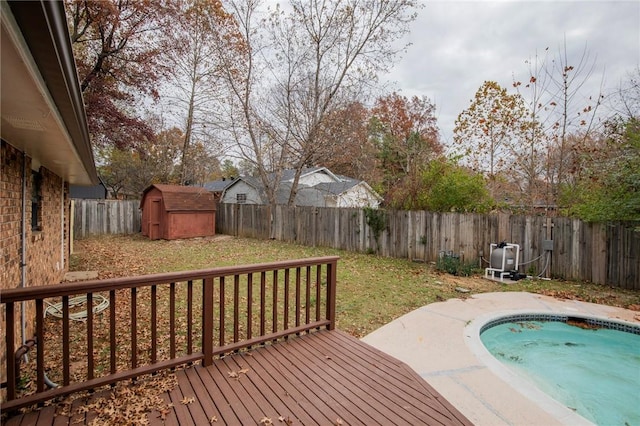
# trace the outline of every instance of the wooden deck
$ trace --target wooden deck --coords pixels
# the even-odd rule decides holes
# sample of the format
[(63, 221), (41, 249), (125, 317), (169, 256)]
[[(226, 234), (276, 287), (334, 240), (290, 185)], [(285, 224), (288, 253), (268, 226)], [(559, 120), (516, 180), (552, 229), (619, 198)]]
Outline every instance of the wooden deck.
[[(327, 425), (394, 425), (471, 425), (467, 419), (407, 365), (338, 330), (321, 330), (219, 359), (209, 367), (195, 366), (177, 372), (178, 386), (162, 396), (168, 402), (174, 402), (171, 410), (164, 420), (157, 411), (148, 414), (149, 424), (182, 425), (234, 424), (241, 425), (259, 424), (266, 417), (274, 424), (282, 424)], [(10, 418), (5, 425), (36, 425), (85, 424), (94, 416), (91, 412), (70, 418), (63, 416), (53, 416), (54, 406), (35, 412)], [(236, 378), (230, 377), (229, 372), (245, 371)], [(184, 399), (194, 401), (187, 404), (181, 403)]]

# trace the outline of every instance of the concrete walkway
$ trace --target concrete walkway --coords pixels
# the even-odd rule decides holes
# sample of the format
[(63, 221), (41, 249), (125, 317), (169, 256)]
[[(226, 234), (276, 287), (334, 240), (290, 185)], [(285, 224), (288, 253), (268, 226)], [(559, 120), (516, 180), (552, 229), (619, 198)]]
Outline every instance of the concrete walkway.
[(471, 421), (478, 425), (587, 425), (591, 423), (522, 379), (490, 355), (479, 340), (479, 329), (491, 319), (505, 315), (523, 313), (552, 313), (575, 315), (583, 314), (600, 318), (640, 324), (640, 313), (624, 309), (570, 300), (561, 300), (541, 295), (526, 293), (507, 292), (479, 294), (464, 300), (454, 299), (425, 306), (405, 315), (364, 337), (363, 341), (407, 363)]

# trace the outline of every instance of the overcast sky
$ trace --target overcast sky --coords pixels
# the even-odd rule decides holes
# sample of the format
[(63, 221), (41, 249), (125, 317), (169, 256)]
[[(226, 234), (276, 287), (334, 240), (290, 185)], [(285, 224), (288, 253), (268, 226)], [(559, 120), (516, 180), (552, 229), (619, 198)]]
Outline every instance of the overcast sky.
[(406, 40), (412, 44), (388, 76), (394, 83), (393, 87), (406, 97), (427, 95), (436, 105), (438, 122), (445, 144), (450, 142), (455, 120), (459, 113), (468, 107), (475, 93), (485, 80), (497, 81), (501, 86), (510, 89), (514, 74), (521, 79), (528, 79), (526, 60), (535, 56), (536, 52), (544, 57), (546, 47), (555, 55), (563, 44), (565, 37), (570, 65), (577, 63), (586, 47), (595, 67), (591, 79), (584, 88), (585, 96), (597, 96), (603, 74), (606, 88), (614, 88), (640, 65), (640, 1), (454, 1), (426, 1)]

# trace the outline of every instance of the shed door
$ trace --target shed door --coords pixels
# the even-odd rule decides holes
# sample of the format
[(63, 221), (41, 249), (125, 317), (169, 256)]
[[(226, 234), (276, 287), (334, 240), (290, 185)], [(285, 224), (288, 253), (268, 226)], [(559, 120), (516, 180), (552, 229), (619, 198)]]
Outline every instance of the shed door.
[(160, 229), (161, 207), (161, 198), (151, 198), (149, 220), (149, 225), (148, 229), (149, 233), (149, 239), (154, 240), (160, 239)]

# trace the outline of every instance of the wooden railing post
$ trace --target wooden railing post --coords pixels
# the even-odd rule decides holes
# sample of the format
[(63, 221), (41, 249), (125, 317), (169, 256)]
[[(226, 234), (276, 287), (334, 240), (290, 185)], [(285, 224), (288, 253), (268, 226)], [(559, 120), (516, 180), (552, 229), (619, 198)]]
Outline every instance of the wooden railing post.
[(205, 278), (203, 282), (202, 320), (203, 321), (202, 328), (202, 345), (203, 357), (202, 366), (208, 366), (213, 363), (213, 296), (214, 278)]
[(335, 329), (336, 315), (336, 296), (337, 274), (337, 259), (327, 264), (327, 297), (326, 306), (327, 312), (326, 314), (329, 321), (328, 329), (331, 330)]
[(7, 378), (7, 399), (11, 400), (15, 399), (16, 393), (16, 367), (14, 355), (15, 351), (15, 320), (14, 303), (11, 302), (6, 304), (6, 320), (5, 324), (6, 330), (6, 349), (7, 351), (6, 356)]
[(36, 311), (36, 366), (37, 374), (36, 387), (38, 393), (43, 392), (45, 387), (44, 378), (45, 374), (44, 355), (44, 348), (45, 344), (44, 339), (44, 316), (43, 299), (38, 297), (35, 301)]
[(63, 356), (62, 360), (63, 368), (63, 385), (68, 386), (70, 383), (70, 327), (69, 296), (67, 295), (62, 296), (62, 329), (62, 348)]

